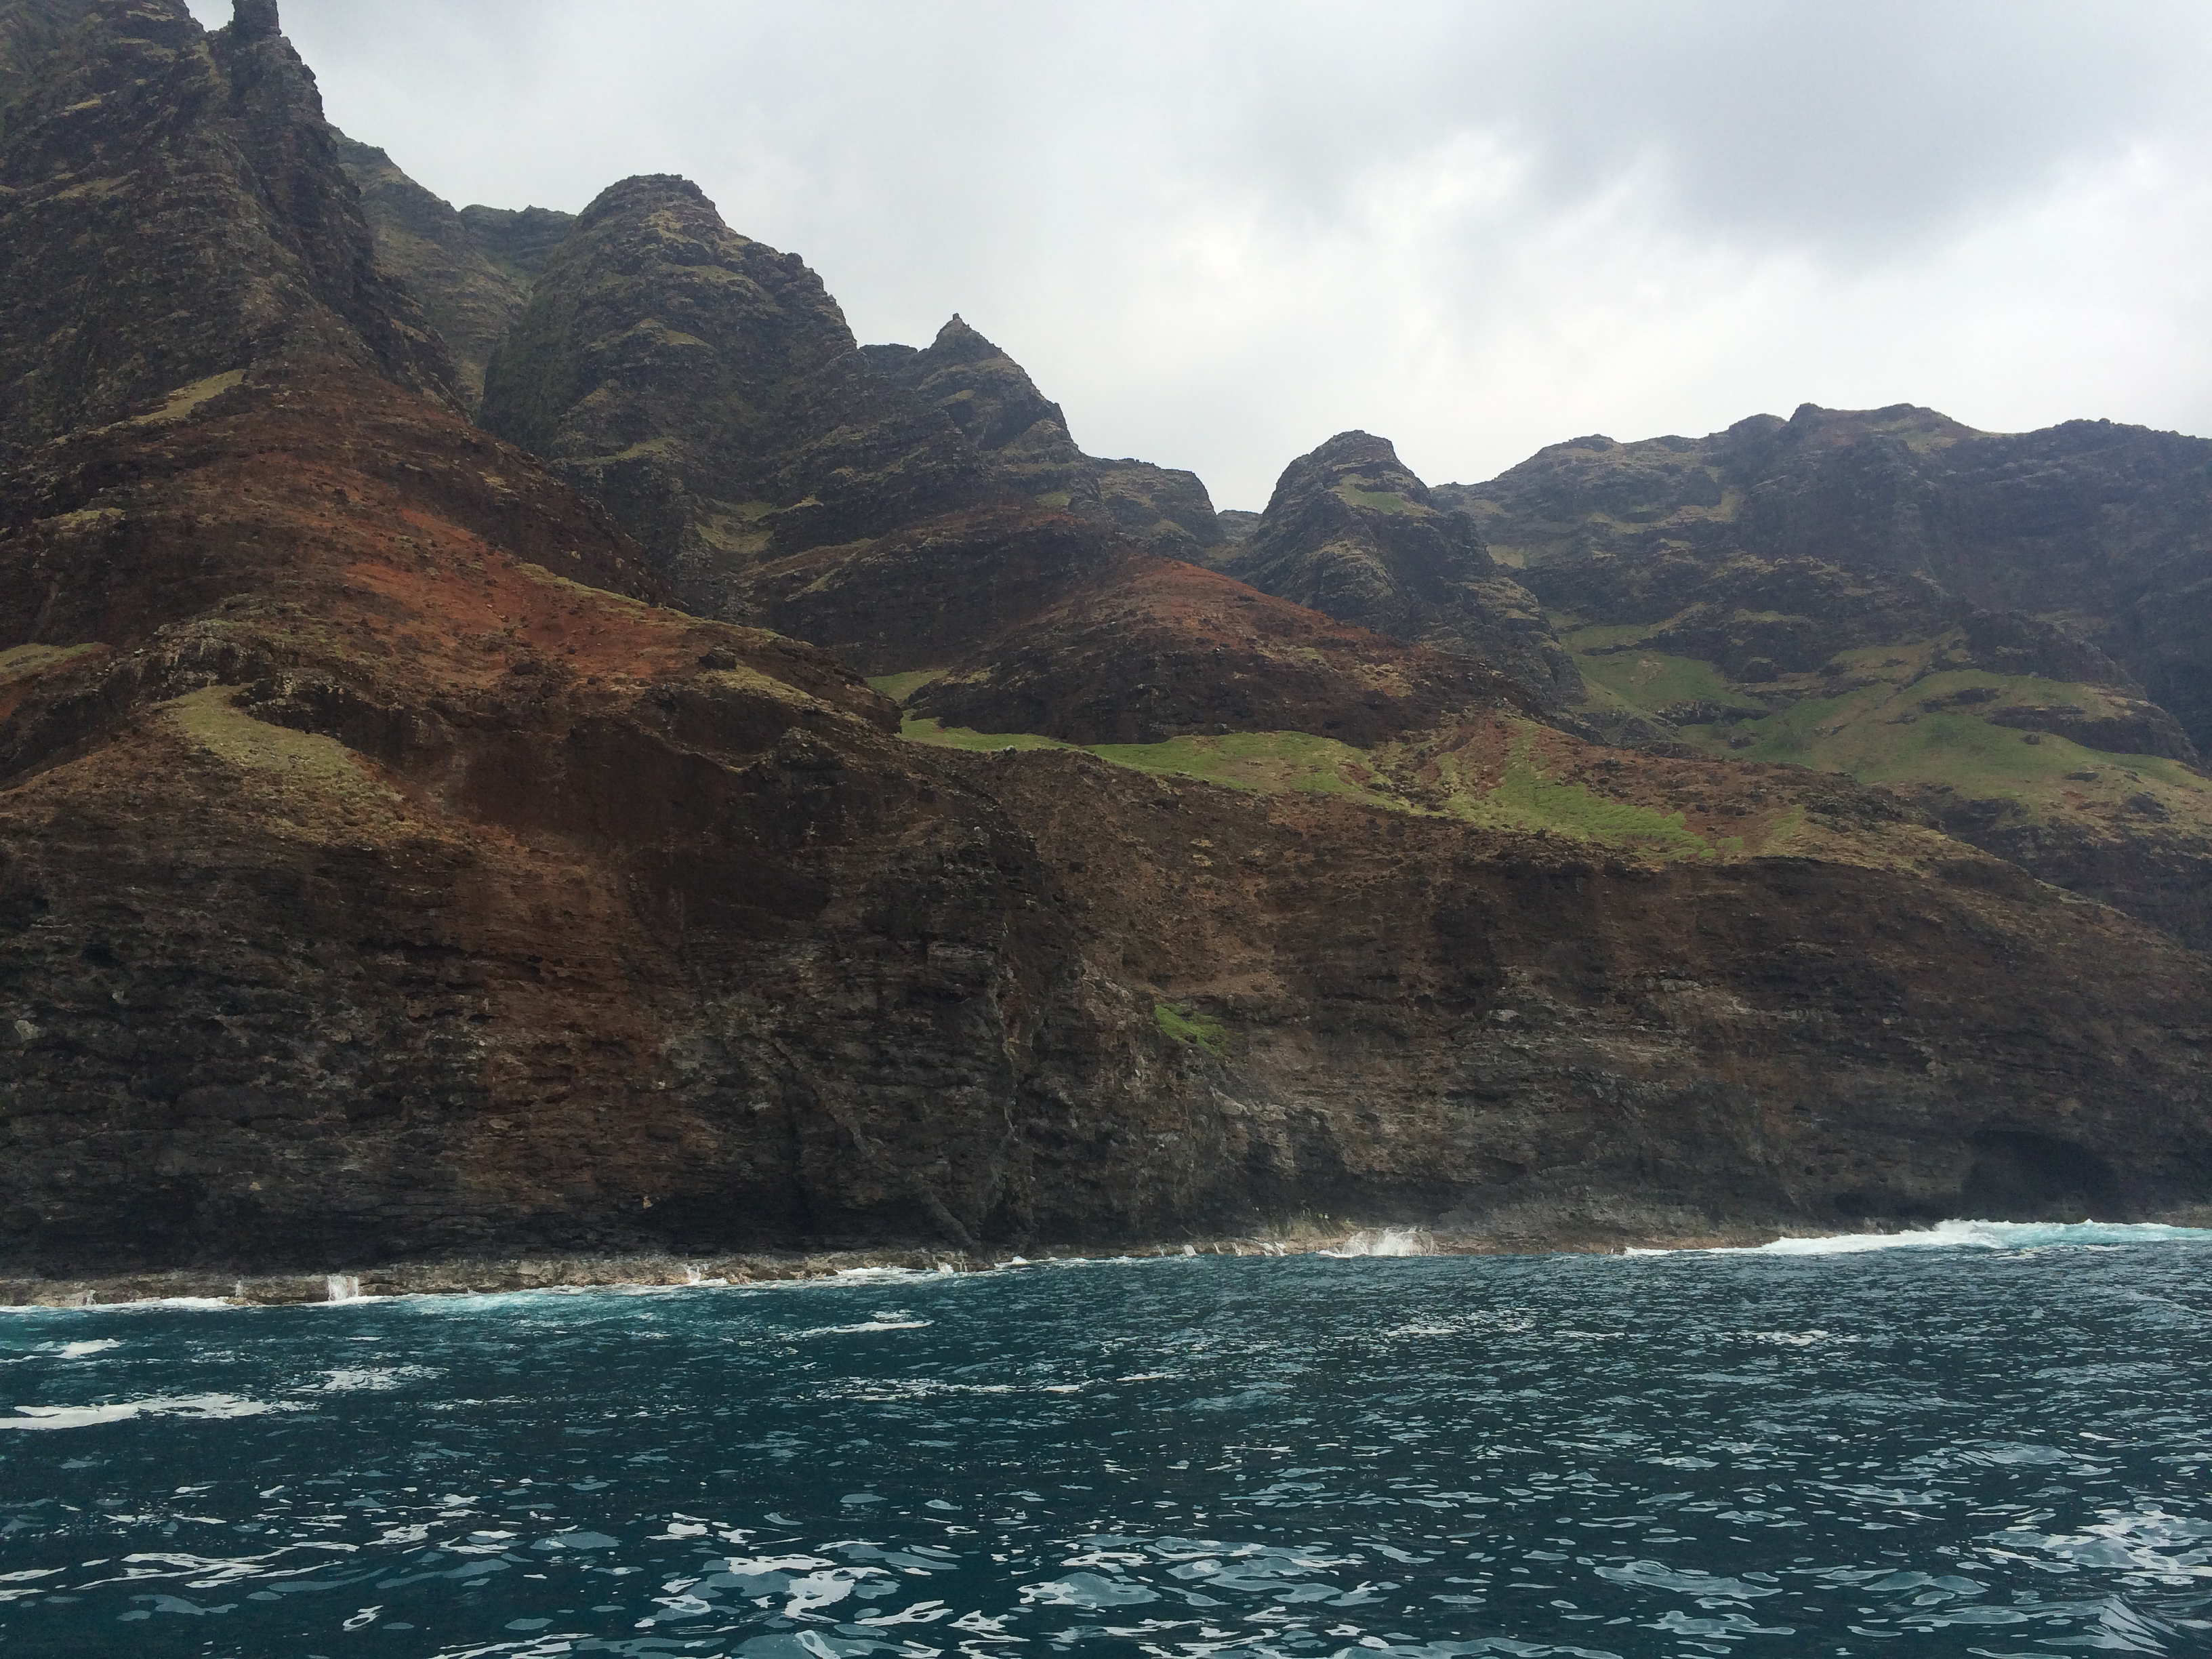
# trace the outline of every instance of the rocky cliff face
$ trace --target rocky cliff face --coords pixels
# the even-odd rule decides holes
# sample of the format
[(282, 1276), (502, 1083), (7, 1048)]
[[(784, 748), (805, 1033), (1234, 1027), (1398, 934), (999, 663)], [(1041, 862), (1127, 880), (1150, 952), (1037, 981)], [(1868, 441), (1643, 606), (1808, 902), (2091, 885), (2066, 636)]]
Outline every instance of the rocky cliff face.
[(1383, 634), (1474, 659), (1505, 675), (1541, 706), (1555, 708), (1580, 701), (1583, 691), (1573, 659), (1559, 644), (1534, 597), (1499, 570), (1468, 514), (1440, 507), (1420, 480), (1401, 465), (1389, 441), (1358, 431), (1340, 434), (1286, 469), (1251, 535), (1218, 559), (1222, 568), (1257, 588)]
[[(901, 1239), (962, 1248), (1244, 1225), (1304, 1208), (1449, 1224), (1529, 1242), (1953, 1212), (2142, 1213), (2200, 1194), (2212, 1135), (2197, 1055), (2212, 969), (2106, 910), (2072, 903), (1859, 797), (1804, 793), (1806, 775), (1686, 763), (1663, 776), (1554, 733), (1539, 763), (1556, 790), (1626, 789), (1774, 852), (1706, 866), (1425, 813), (1152, 778), (1049, 752), (964, 760), (896, 741), (891, 710), (818, 651), (619, 596), (653, 580), (620, 532), (529, 460), (398, 390), (338, 368), (276, 388), (235, 387), (178, 416), (62, 439), (15, 477), (4, 506), (5, 724), (0, 724), (2, 1255), (15, 1271), (199, 1264), (332, 1267), (460, 1252), (711, 1249)], [(1447, 728), (1420, 764), (1461, 778), (1522, 763), (1506, 726)]]
[(927, 349), (856, 346), (836, 304), (802, 263), (732, 232), (687, 180), (629, 180), (601, 195), (552, 260), (490, 370), (483, 418), (596, 495), (647, 546), (687, 606), (704, 613), (770, 627), (836, 650), (870, 675), (935, 675), (913, 706), (928, 717), (1091, 741), (1115, 732), (1149, 740), (1255, 720), (1292, 725), (1328, 704), (1330, 730), (1395, 732), (1413, 717), (1486, 708), (1513, 693), (1482, 672), (1452, 667), (1158, 556), (1160, 547), (1200, 550), (1213, 512), (1194, 476), (1084, 455), (1058, 410), (1004, 352), (956, 317)]
[(246, 6), (230, 27), (206, 34), (178, 0), (107, 1), (15, 13), (11, 52), (48, 48), (19, 76), (0, 139), (0, 458), (64, 431), (124, 416), (173, 389), (259, 366), (336, 356), (437, 397), (450, 396), (451, 362), (411, 296), (375, 264), (371, 240), (309, 74), (275, 27), (272, 7)]
[[(1661, 798), (1735, 828), (1808, 812), (1831, 840), (1736, 863), (1615, 861), (1555, 837), (1488, 834), (1435, 817), (1376, 816), (1351, 804), (1291, 794), (1265, 801), (1115, 772), (1081, 757), (1013, 754), (969, 762), (1060, 874), (1079, 940), (1152, 980), (1218, 1055), (1225, 1152), (1262, 1207), (1311, 1204), (1541, 1242), (1683, 1230), (1723, 1212), (1790, 1225), (1820, 1218), (2102, 1212), (2133, 1191), (2191, 1202), (2207, 1181), (2206, 1096), (2191, 1054), (2205, 1036), (2212, 966), (2169, 940), (1892, 817), (1878, 799), (1820, 793), (1816, 774), (1704, 763), (1657, 763)], [(1629, 761), (1553, 734), (1559, 774), (1618, 782)], [(1480, 727), (1439, 740), (1469, 769), (1496, 763)], [(2127, 988), (2077, 981), (2063, 964), (2126, 961)]]
[(456, 387), (472, 412), (481, 403), (487, 362), (526, 303), (532, 284), (575, 216), (534, 207), (516, 212), (475, 207), (460, 212), (405, 175), (382, 149), (335, 135), (338, 160), (359, 192), (363, 216), (373, 231), (378, 266), (405, 284), (447, 345), (453, 359)]
[(1663, 438), (1629, 445), (1595, 436), (1552, 447), (1486, 485), (1439, 487), (1437, 495), (1465, 507), (1556, 616), (1593, 689), (1582, 718), (1697, 750), (1831, 766), (1900, 789), (1955, 834), (2075, 890), (2117, 905), (2202, 949), (2212, 945), (2212, 790), (2197, 768), (2190, 593), (2212, 519), (2211, 444), (2091, 422), (2019, 436), (1980, 434), (1927, 410), (1832, 411), (1806, 406), (1790, 421), (1756, 416), (1703, 440)]
[[(672, 607), (666, 566), (557, 471), (422, 394), (416, 359), (369, 362), (364, 341), (400, 335), (404, 294), (301, 288), (275, 349), (249, 370), (165, 387), (25, 446), (0, 478), (0, 1261), (8, 1274), (180, 1266), (336, 1269), (466, 1254), (920, 1242), (954, 1248), (1161, 1237), (1325, 1209), (1537, 1243), (1944, 1213), (2147, 1215), (2203, 1202), (2212, 1184), (2211, 965), (2156, 933), (1960, 844), (1891, 796), (1805, 769), (1607, 750), (1528, 720), (1478, 666), (1351, 628), (1013, 497), (904, 523), (859, 544), (796, 542), (748, 567), (760, 596), (898, 654), (933, 648), (933, 582), (978, 659), (931, 684), (943, 714), (981, 710), (1096, 742), (1137, 705), (1161, 728), (1279, 720), (1302, 726), (1222, 786), (1192, 781), (1158, 751), (960, 753), (901, 738), (900, 710), (824, 649)], [(752, 405), (744, 366), (825, 350), (777, 397), (836, 398), (866, 366), (826, 331), (802, 270), (709, 237), (681, 193), (655, 187), (669, 315), (738, 293), (769, 337), (623, 325), (557, 258), (539, 291), (608, 325), (583, 334)], [(349, 210), (343, 174), (307, 167), (258, 221), (222, 222), (256, 272)], [(75, 223), (93, 312), (158, 332), (96, 193)], [(155, 171), (233, 118), (215, 101), (135, 104), (155, 134), (121, 130)], [(222, 319), (241, 279), (217, 261), (173, 272), (188, 316)], [(1963, 624), (1929, 648), (2045, 660), (2042, 635)], [(72, 54), (159, 9), (114, 0), (55, 49)], [(20, 310), (0, 318), (0, 351), (60, 387)], [(940, 408), (908, 392), (928, 441), (984, 453)], [(230, 52), (164, 12), (179, 64)], [(299, 103), (272, 153), (312, 152), (320, 118)], [(1025, 570), (1033, 591), (991, 620), (986, 598)], [(655, 416), (643, 380), (594, 404)], [(363, 292), (391, 294), (391, 317), (345, 321)]]
[(974, 444), (940, 410), (873, 373), (818, 277), (799, 260), (731, 231), (696, 185), (675, 177), (626, 179), (592, 202), (538, 280), (528, 307), (489, 367), (483, 418), (488, 428), (528, 447), (602, 501), (644, 542), (690, 605), (713, 613), (732, 610), (732, 582), (762, 557), (864, 538), (913, 520), (992, 500), (1000, 489)]
[(895, 712), (819, 652), (580, 585), (651, 581), (620, 532), (529, 460), (390, 387), (336, 371), (276, 392), (240, 387), (171, 425), (88, 434), (43, 450), (11, 493), (1, 544), (0, 988), (9, 1036), (0, 1055), (0, 1254), (12, 1267), (330, 1261), (471, 1249), (696, 1248), (814, 1238), (939, 1240), (1162, 1227), (1223, 1197), (1206, 1091), (1123, 980), (1098, 977), (1064, 947), (1048, 878), (1000, 808), (893, 735)]
[(1224, 541), (1209, 495), (1195, 474), (1131, 459), (1103, 460), (1085, 454), (1072, 440), (1060, 406), (1044, 398), (1027, 374), (1013, 359), (955, 315), (926, 349), (882, 344), (864, 349), (878, 372), (945, 410), (962, 431), (1024, 493), (1048, 507), (1060, 508), (1109, 524), (1132, 541), (1166, 557), (1203, 560)]
[(1930, 580), (1964, 606), (2048, 616), (2087, 635), (2178, 719), (2199, 748), (2212, 741), (2212, 672), (2203, 647), (2212, 568), (2212, 441), (2089, 420), (2021, 434), (1982, 434), (1930, 410), (1904, 405), (1871, 411), (1827, 410), (1807, 404), (1788, 421), (1758, 416), (1705, 439), (1662, 438), (1629, 445), (1595, 437), (1553, 447), (1485, 485), (1440, 487), (1440, 495), (1471, 511), (1494, 549), (1546, 591), (1544, 571), (1595, 554), (1638, 560), (1680, 554), (1817, 559), (1865, 576)]

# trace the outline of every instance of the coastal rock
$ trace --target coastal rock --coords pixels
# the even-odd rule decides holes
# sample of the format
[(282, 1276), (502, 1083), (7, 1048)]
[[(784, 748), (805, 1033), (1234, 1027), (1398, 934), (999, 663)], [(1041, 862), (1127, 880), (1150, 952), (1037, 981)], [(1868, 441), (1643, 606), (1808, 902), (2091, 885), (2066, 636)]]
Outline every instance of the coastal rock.
[[(42, 195), (36, 258), (69, 258), (100, 313), (197, 372), (255, 281), (279, 301), (248, 364), (123, 400), (112, 364), (79, 385), (34, 298), (0, 309), (0, 354), (42, 398), (0, 483), (0, 1261), (11, 1284), (134, 1273), (149, 1287), (265, 1272), (275, 1299), (329, 1272), (391, 1286), (549, 1282), (571, 1261), (823, 1261), (838, 1246), (948, 1260), (1252, 1231), (1310, 1209), (1528, 1245), (1955, 1215), (2126, 1218), (2187, 1212), (2212, 1181), (2212, 962), (1959, 842), (1898, 795), (1808, 769), (1620, 751), (1546, 726), (1481, 665), (1325, 617), (1025, 498), (946, 411), (876, 372), (803, 265), (735, 238), (679, 180), (631, 180), (576, 227), (512, 334), (514, 401), (558, 465), (471, 425), (403, 352), (414, 302), (369, 264), (359, 284), (320, 280), (302, 248), (371, 248), (311, 98), (262, 100), (236, 64), (290, 74), (267, 0), (211, 40), (179, 9), (103, 0), (63, 29), (4, 133), (77, 177), (115, 143), (117, 192), (155, 202), (175, 156), (270, 156), (270, 196), (210, 186), (211, 218), (152, 298), (125, 263), (150, 252), (100, 193)], [(671, 605), (690, 542), (647, 547), (571, 477), (604, 484), (621, 511), (763, 500), (775, 522), (714, 565), (738, 602), (801, 621), (847, 653)], [(1984, 708), (2057, 705), (2047, 681), (1934, 665), (1940, 653), (2065, 648), (2002, 626), (1929, 640), (1897, 672), (1918, 724), (1978, 718), (1929, 704), (2002, 682)], [(855, 667), (927, 679), (908, 709), (1170, 744), (1093, 755), (1036, 736), (980, 753), (919, 742)], [(133, 56), (237, 98), (102, 98), (94, 129), (40, 100), (85, 66)], [(2145, 821), (2186, 797), (2174, 762), (2087, 782)], [(1266, 762), (1206, 784), (1174, 770), (1232, 738)], [(649, 280), (625, 298), (582, 279), (620, 252)]]

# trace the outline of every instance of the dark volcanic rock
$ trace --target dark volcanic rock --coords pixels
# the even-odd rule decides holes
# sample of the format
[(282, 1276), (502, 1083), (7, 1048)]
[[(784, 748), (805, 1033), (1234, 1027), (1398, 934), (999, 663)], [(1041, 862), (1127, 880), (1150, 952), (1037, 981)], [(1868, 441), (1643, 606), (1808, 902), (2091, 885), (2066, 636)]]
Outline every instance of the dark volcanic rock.
[(1054, 900), (1026, 842), (992, 802), (893, 736), (896, 712), (811, 647), (599, 592), (516, 556), (529, 548), (582, 579), (653, 591), (639, 555), (600, 513), (517, 453), (397, 389), (335, 369), (276, 391), (243, 387), (163, 428), (113, 427), (38, 452), (0, 520), (0, 1260), (16, 1268), (204, 1261), (330, 1263), (423, 1253), (915, 1237), (958, 1247), (979, 1239), (1158, 1231), (1223, 1202), (1204, 1084), (1157, 1027), (1142, 994), (1092, 973), (1055, 941)]
[(1459, 657), (1405, 644), (1264, 596), (1212, 571), (1125, 550), (1110, 558), (1094, 579), (1021, 620), (978, 655), (915, 692), (908, 704), (917, 714), (982, 732), (1037, 732), (1078, 744), (1155, 743), (1182, 735), (1282, 731), (1308, 732), (1365, 747), (1478, 712), (1528, 708), (1517, 688), (1493, 671)]
[(1663, 624), (1638, 640), (1638, 645), (1714, 662), (1741, 680), (1818, 671), (1840, 651), (1891, 641), (1929, 638), (1960, 621), (1972, 609), (1924, 578), (1854, 569), (1807, 556), (1762, 558), (1740, 554), (1694, 555), (1671, 550), (1644, 557), (1601, 555), (1535, 566), (1522, 573), (1528, 586), (1553, 610), (1590, 623)]
[[(1213, 512), (1194, 476), (1085, 456), (1020, 366), (957, 317), (927, 349), (854, 346), (840, 310), (803, 264), (730, 231), (693, 185), (660, 177), (617, 185), (591, 207), (547, 270), (489, 372), (483, 418), (599, 498), (652, 551), (688, 607), (834, 647), (868, 674), (950, 670), (925, 701), (953, 723), (1037, 718), (1046, 733), (1213, 731), (1241, 709), (1276, 726), (1297, 714), (1346, 733), (1402, 730), (1411, 711), (1485, 708), (1509, 691), (1481, 673), (1453, 671), (1217, 578), (1197, 582), (1145, 546), (1200, 551)], [(1253, 681), (1263, 663), (1290, 678), (1273, 691)]]
[[(1434, 819), (1384, 820), (1342, 802), (1289, 795), (1266, 801), (1109, 770), (1079, 755), (975, 757), (969, 769), (1021, 821), (1061, 882), (1082, 948), (1109, 952), (1223, 1031), (1228, 1152), (1261, 1206), (1425, 1219), (1540, 1241), (1656, 1231), (1717, 1211), (1835, 1218), (2118, 1212), (2130, 1190), (2196, 1202), (2212, 1175), (2212, 1102), (2191, 1054), (2211, 1033), (2212, 965), (2160, 935), (1963, 849), (1922, 873), (1808, 858), (1636, 867), (1595, 860), (1556, 841), (1491, 837)], [(1737, 769), (1711, 762), (1678, 766), (1677, 791), (1742, 790)], [(1761, 791), (1839, 781), (1779, 768), (1757, 780)], [(2101, 964), (2077, 981), (2063, 964)]]
[(402, 173), (383, 149), (337, 136), (339, 161), (360, 192), (362, 211), (374, 233), (378, 263), (411, 290), (453, 356), (458, 388), (472, 410), (481, 402), (486, 362), (526, 304), (535, 276), (575, 217), (534, 207), (516, 212), (475, 207), (460, 212)]
[(1599, 553), (1632, 559), (1812, 558), (1868, 578), (1932, 581), (1965, 606), (2045, 616), (2087, 635), (2177, 719), (2199, 749), (2212, 740), (2212, 441), (2087, 420), (2022, 434), (1983, 434), (1933, 411), (1903, 404), (1874, 411), (1827, 410), (1807, 404), (1788, 421), (1758, 416), (1702, 440), (1668, 437), (1627, 444), (1592, 437), (1552, 447), (1486, 484), (1438, 486), (1437, 495), (1473, 511), (1490, 543), (1543, 592), (1551, 582), (1534, 574)]
[(645, 544), (689, 605), (708, 614), (735, 614), (732, 580), (762, 558), (859, 538), (992, 499), (1000, 489), (976, 447), (940, 410), (873, 371), (817, 276), (800, 260), (731, 231), (693, 183), (655, 175), (614, 185), (588, 207), (535, 284), (529, 304), (488, 368), (483, 423), (531, 449), (601, 500)]
[(1341, 434), (1286, 469), (1251, 537), (1220, 562), (1222, 568), (1261, 590), (1394, 637), (1474, 659), (1503, 673), (1543, 707), (1558, 708), (1583, 696), (1580, 675), (1531, 594), (1498, 568), (1468, 516), (1437, 507), (1423, 483), (1401, 464), (1389, 441), (1359, 431)]
[(939, 406), (1020, 489), (1045, 505), (1101, 520), (1152, 551), (1172, 557), (1206, 561), (1223, 540), (1209, 495), (1195, 474), (1133, 459), (1103, 460), (1086, 455), (1073, 443), (1060, 406), (1044, 398), (1027, 374), (1013, 359), (956, 315), (924, 350), (894, 345), (864, 348), (878, 371)]
[(276, 29), (274, 4), (244, 5), (229, 28), (204, 33), (179, 0), (102, 0), (77, 9), (40, 7), (29, 15), (51, 27), (13, 41), (11, 51), (52, 45), (6, 112), (0, 146), (0, 445), (17, 447), (143, 410), (179, 387), (259, 366), (336, 356), (440, 397), (450, 394), (451, 362), (413, 299), (376, 266), (369, 233), (321, 112), (314, 81)]
[[(371, 351), (414, 313), (397, 289), (310, 284), (304, 254), (350, 210), (342, 174), (302, 162), (253, 216), (211, 187), (211, 253), (181, 322), (159, 285), (88, 289), (118, 335), (186, 360), (254, 281), (274, 283), (267, 350), (241, 381), (197, 386), (144, 417), (87, 425), (116, 375), (77, 397), (38, 302), (9, 290), (0, 350), (71, 430), (26, 446), (0, 488), (0, 1269), (354, 1268), (396, 1259), (918, 1243), (954, 1250), (1166, 1236), (1314, 1208), (1457, 1224), (1522, 1242), (1949, 1213), (2136, 1216), (2203, 1200), (2212, 1177), (2212, 1106), (2203, 1076), (2212, 964), (2102, 907), (2080, 903), (1932, 831), (1892, 799), (1816, 774), (1621, 755), (1502, 715), (1455, 721), (1400, 749), (1405, 791), (1514, 768), (1528, 799), (1638, 814), (1712, 853), (1664, 862), (1453, 816), (1141, 777), (1083, 755), (957, 756), (900, 740), (898, 710), (819, 648), (667, 608), (661, 564), (553, 471), (422, 394), (416, 362)], [(1444, 716), (1476, 667), (1325, 619), (1016, 498), (910, 522), (853, 547), (807, 541), (801, 501), (778, 509), (760, 594), (844, 628), (876, 605), (884, 637), (923, 650), (928, 583), (953, 593), (959, 637), (998, 636), (1008, 691), (1067, 721), (1115, 719), (1115, 691), (1202, 715), (1204, 691), (1342, 709), (1352, 684)], [(723, 237), (659, 183), (627, 230), (662, 309), (618, 328), (562, 254), (542, 283), (610, 356), (698, 370), (560, 402), (553, 433), (651, 451), (616, 415), (679, 420), (686, 386), (775, 416), (777, 470), (879, 455), (869, 501), (896, 501), (897, 431), (982, 454), (934, 405), (907, 405), (826, 325), (818, 288), (795, 263)], [(240, 52), (282, 66), (265, 0), (216, 47), (166, 9), (108, 4), (60, 46), (70, 74), (152, 18), (175, 51), (129, 50), (221, 91)], [(174, 101), (119, 88), (90, 131), (162, 179), (175, 156), (217, 154), (255, 94)], [(41, 197), (40, 241), (89, 271), (150, 251), (100, 192)], [(328, 131), (302, 100), (268, 106), (256, 153), (313, 159)], [(556, 337), (523, 391), (598, 372)], [(985, 586), (1028, 559), (1036, 589), (997, 616)], [(89, 167), (51, 121), (6, 132), (41, 134), (70, 177)], [(883, 420), (839, 433), (807, 423), (824, 408)], [(859, 590), (841, 605), (807, 594), (844, 572)], [(982, 696), (984, 661), (942, 694)]]

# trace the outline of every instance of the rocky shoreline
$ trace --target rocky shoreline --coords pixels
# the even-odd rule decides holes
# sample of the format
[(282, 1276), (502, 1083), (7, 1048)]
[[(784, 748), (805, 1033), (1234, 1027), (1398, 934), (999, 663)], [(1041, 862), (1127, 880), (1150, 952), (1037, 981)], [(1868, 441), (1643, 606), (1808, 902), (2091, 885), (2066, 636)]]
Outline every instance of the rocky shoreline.
[[(237, 1273), (198, 1268), (70, 1278), (0, 1277), (0, 1309), (119, 1307), (157, 1302), (217, 1303), (237, 1307), (324, 1304), (392, 1297), (736, 1285), (829, 1279), (880, 1270), (954, 1273), (996, 1271), (1054, 1262), (1211, 1255), (1276, 1257), (1322, 1254), (1360, 1257), (1592, 1254), (1757, 1247), (1782, 1238), (1905, 1231), (1905, 1224), (1871, 1221), (1820, 1233), (1786, 1231), (1770, 1226), (1723, 1226), (1699, 1232), (1511, 1234), (1438, 1231), (1425, 1227), (1385, 1225), (1088, 1248), (1073, 1245), (1037, 1247), (1034, 1256), (1009, 1251), (981, 1254), (927, 1248), (748, 1253), (687, 1259), (659, 1255), (539, 1255), (390, 1264), (349, 1273)], [(2199, 1206), (2159, 1218), (2166, 1225), (2212, 1227), (2212, 1206)]]

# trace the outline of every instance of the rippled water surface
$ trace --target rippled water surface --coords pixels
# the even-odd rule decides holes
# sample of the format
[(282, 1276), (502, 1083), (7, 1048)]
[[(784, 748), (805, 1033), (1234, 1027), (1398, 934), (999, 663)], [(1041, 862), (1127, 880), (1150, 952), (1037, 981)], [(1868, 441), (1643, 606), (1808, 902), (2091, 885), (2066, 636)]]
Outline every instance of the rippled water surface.
[(2039, 1655), (2070, 1650), (2212, 1654), (2212, 1237), (2124, 1229), (1960, 1229), (1916, 1249), (1596, 1258), (1191, 1259), (1024, 1267), (969, 1276), (869, 1274), (803, 1285), (396, 1300), (264, 1310), (185, 1308), (15, 1313), (0, 1321), (0, 1655)]

